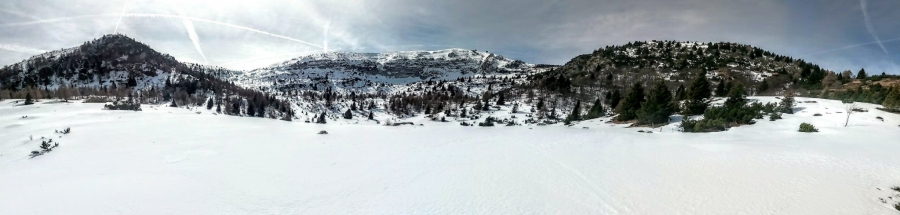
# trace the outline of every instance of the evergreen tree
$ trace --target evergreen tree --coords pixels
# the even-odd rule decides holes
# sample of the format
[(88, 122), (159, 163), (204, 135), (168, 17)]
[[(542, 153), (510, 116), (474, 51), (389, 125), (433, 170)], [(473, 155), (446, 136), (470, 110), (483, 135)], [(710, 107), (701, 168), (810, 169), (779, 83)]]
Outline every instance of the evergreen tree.
[(675, 99), (676, 101), (680, 101), (685, 100), (687, 96), (685, 90), (684, 85), (682, 84), (680, 84), (675, 93)]
[(705, 77), (706, 72), (703, 72), (693, 81), (691, 85), (687, 90), (687, 94), (686, 98), (687, 100), (684, 105), (684, 111), (686, 115), (696, 115), (703, 114), (710, 104), (708, 99), (712, 96), (712, 92), (710, 89), (710, 85), (709, 81)]
[(611, 110), (616, 110), (618, 106), (621, 101), (622, 97), (621, 93), (619, 90), (615, 90), (607, 100), (609, 106)]
[(217, 113), (221, 113), (221, 103), (217, 103), (216, 106), (216, 111)]
[(326, 124), (326, 114), (323, 112), (320, 116), (319, 114), (318, 121), (317, 119), (316, 123), (321, 124)]
[(616, 112), (620, 114), (617, 118), (618, 121), (627, 121), (632, 120), (637, 118), (637, 112), (640, 108), (645, 99), (644, 90), (643, 86), (639, 83), (634, 83), (627, 93), (625, 97), (620, 103)]
[(736, 86), (732, 87), (732, 89), (729, 93), (728, 95), (728, 99), (724, 102), (724, 106), (727, 108), (732, 109), (736, 109), (741, 108), (746, 105), (747, 101), (745, 95), (746, 97), (746, 92), (744, 88), (741, 84), (737, 84)]
[(488, 111), (490, 110), (490, 106), (489, 102), (485, 101), (483, 105), (480, 107), (482, 107), (482, 111)]
[(638, 118), (641, 124), (654, 124), (665, 123), (669, 121), (669, 116), (670, 116), (677, 111), (677, 109), (673, 102), (673, 98), (671, 92), (663, 81), (658, 81), (648, 94), (646, 100), (638, 111)]
[(505, 97), (503, 93), (500, 93), (499, 97), (496, 104), (499, 105), (505, 105)]
[(864, 79), (868, 77), (866, 72), (865, 71), (863, 67), (857, 74), (857, 79)]
[(252, 103), (248, 102), (248, 106), (246, 110), (247, 115), (253, 117), (251, 116), (256, 116), (255, 109), (254, 105)]
[(728, 91), (727, 92), (725, 80), (723, 78), (717, 85), (714, 92), (716, 97), (724, 97)]
[(210, 98), (207, 103), (207, 109), (210, 110), (212, 109), (214, 101), (212, 98)]
[(32, 96), (30, 92), (29, 91), (26, 95), (26, 97), (24, 105), (29, 105), (34, 104), (34, 102), (32, 98)]
[(589, 111), (587, 115), (584, 116), (584, 119), (593, 119), (601, 117), (604, 115), (604, 111), (600, 99), (597, 99), (592, 106)]
[(762, 93), (768, 90), (769, 88), (768, 81), (767, 81), (764, 79), (757, 88), (757, 93)]
[(352, 113), (350, 109), (349, 109), (343, 114), (343, 118), (348, 119), (352, 119)]
[(573, 121), (577, 121), (581, 120), (581, 103), (580, 101), (576, 101), (576, 103), (573, 109), (571, 114), (565, 119), (566, 123), (572, 122)]
[(793, 114), (794, 102), (794, 93), (792, 90), (788, 90), (787, 92), (786, 90), (784, 97), (783, 97), (779, 107), (780, 111), (784, 113)]

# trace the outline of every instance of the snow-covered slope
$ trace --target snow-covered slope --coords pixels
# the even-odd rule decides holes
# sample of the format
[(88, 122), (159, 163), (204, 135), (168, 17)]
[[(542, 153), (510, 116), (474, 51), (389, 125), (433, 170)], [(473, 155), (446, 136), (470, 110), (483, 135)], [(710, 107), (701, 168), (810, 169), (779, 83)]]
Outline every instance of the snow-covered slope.
[[(386, 53), (354, 53), (336, 52), (316, 54), (297, 58), (265, 68), (249, 71), (224, 74), (225, 78), (248, 87), (283, 90), (290, 89), (324, 89), (329, 87), (341, 91), (366, 91), (372, 87), (390, 85), (400, 85), (429, 80), (438, 81), (452, 81), (470, 77), (524, 75), (540, 71), (537, 66), (490, 53), (460, 49), (449, 49), (436, 51), (409, 51)], [(322, 81), (341, 82), (334, 85), (316, 82)]]
[[(900, 144), (896, 144), (900, 116), (875, 110), (876, 105), (860, 104), (871, 112), (853, 114), (848, 128), (844, 126), (843, 104), (837, 101), (798, 98), (818, 103), (799, 103), (801, 111), (782, 120), (734, 128), (726, 132), (697, 134), (674, 132), (674, 125), (656, 129), (652, 134), (636, 132), (648, 128), (627, 128), (594, 120), (572, 126), (461, 127), (453, 123), (432, 122), (421, 118), (408, 119), (423, 126), (385, 127), (366, 121), (333, 120), (325, 125), (278, 121), (247, 117), (224, 117), (178, 108), (144, 106), (143, 112), (103, 111), (99, 104), (71, 103), (42, 103), (32, 106), (16, 106), (9, 100), (0, 102), (0, 214), (817, 214), (894, 214), (891, 186), (900, 186)], [(61, 145), (48, 154), (29, 159), (28, 152), (38, 149), (41, 137), (52, 138)], [(822, 131), (818, 133), (797, 133), (799, 123), (810, 122)], [(501, 118), (526, 115), (508, 113), (509, 105), (487, 114)], [(53, 131), (71, 127), (71, 134), (61, 135)], [(775, 98), (750, 98), (770, 103)], [(328, 130), (328, 135), (316, 135), (319, 130)]]

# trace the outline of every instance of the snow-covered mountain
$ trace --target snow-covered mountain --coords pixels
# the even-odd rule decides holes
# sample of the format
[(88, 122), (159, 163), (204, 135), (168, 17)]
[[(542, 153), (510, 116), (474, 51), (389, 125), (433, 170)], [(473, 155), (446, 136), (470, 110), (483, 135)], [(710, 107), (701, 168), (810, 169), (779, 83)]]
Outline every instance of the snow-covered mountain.
[[(362, 90), (376, 86), (403, 85), (423, 81), (453, 81), (465, 78), (496, 76), (521, 76), (541, 71), (548, 67), (529, 64), (519, 60), (513, 60), (487, 52), (461, 49), (449, 49), (434, 51), (408, 51), (384, 53), (358, 53), (336, 52), (316, 54), (300, 57), (264, 68), (248, 71), (217, 75), (249, 87), (261, 87), (265, 89), (291, 90), (306, 89), (323, 89), (331, 87), (335, 90), (343, 91)], [(325, 82), (317, 83), (317, 81), (328, 80), (339, 83), (329, 84)]]

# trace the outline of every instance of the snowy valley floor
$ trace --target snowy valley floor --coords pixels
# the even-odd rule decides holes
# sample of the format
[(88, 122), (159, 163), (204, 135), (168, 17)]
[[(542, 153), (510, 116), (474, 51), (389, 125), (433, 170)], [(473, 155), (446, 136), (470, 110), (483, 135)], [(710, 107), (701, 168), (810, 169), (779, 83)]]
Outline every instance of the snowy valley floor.
[[(736, 128), (726, 132), (703, 134), (676, 133), (672, 124), (650, 134), (636, 132), (641, 129), (590, 121), (574, 126), (461, 127), (456, 123), (421, 122), (424, 126), (385, 127), (372, 124), (342, 125), (338, 122), (324, 125), (195, 113), (185, 109), (145, 106), (142, 112), (100, 110), (103, 104), (51, 103), (15, 107), (9, 100), (0, 102), (0, 214), (494, 214), (899, 214), (890, 204), (879, 201), (897, 193), (886, 189), (900, 184), (900, 116), (875, 110), (876, 105), (860, 105), (871, 112), (852, 115), (850, 127), (844, 128), (843, 105), (836, 101), (799, 98), (798, 101), (819, 101), (798, 105), (805, 110), (775, 122), (760, 120), (758, 124)], [(60, 142), (60, 147), (47, 154), (29, 159), (29, 152), (39, 149), (41, 136)], [(799, 123), (808, 121), (820, 129), (819, 133), (798, 133)], [(60, 136), (53, 131), (71, 127), (72, 133)], [(315, 134), (327, 129), (328, 135)]]

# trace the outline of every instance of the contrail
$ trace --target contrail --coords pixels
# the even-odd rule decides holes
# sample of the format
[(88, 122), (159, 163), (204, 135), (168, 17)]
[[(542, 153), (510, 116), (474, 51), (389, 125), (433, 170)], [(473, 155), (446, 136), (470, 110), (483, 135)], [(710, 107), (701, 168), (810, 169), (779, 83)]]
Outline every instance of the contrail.
[[(0, 24), (0, 28), (4, 27), (25, 26), (30, 25), (50, 23), (67, 21), (79, 19), (84, 19), (102, 17), (117, 17), (123, 15), (127, 17), (162, 18), (172, 18), (179, 19), (183, 16), (164, 14), (154, 14), (132, 13), (126, 13), (124, 14), (109, 14), (87, 15), (38, 20), (26, 22)], [(185, 17), (197, 22), (202, 22), (219, 25), (235, 28), (252, 32), (269, 36), (283, 39), (305, 44), (313, 47), (324, 48), (322, 45), (316, 44), (282, 35), (272, 33), (248, 27), (201, 18), (189, 17)]]
[(122, 11), (121, 14), (123, 15), (120, 15), (115, 27), (114, 34), (116, 34), (118, 33), (118, 29), (122, 19), (123, 16), (124, 18), (124, 15), (127, 9), (129, 2), (129, 0), (126, 0)]
[(900, 38), (892, 38), (894, 39), (890, 39), (878, 41), (874, 41), (870, 42), (851, 45), (846, 46), (834, 49), (817, 52), (815, 53), (807, 54), (807, 56), (812, 55), (816, 55), (826, 53), (843, 50), (862, 46), (875, 44), (879, 44), (879, 45), (884, 43), (895, 42), (900, 41)]
[(4, 9), (0, 8), (0, 11), (23, 17), (35, 20), (40, 20), (41, 18), (25, 13), (17, 11), (6, 9)]
[(208, 61), (203, 50), (203, 48), (198, 36), (195, 28), (192, 21), (186, 16), (184, 10), (176, 3), (172, 3), (178, 13), (182, 18), (182, 22), (187, 30), (189, 37), (193, 44), (195, 48), (199, 53), (203, 59), (205, 64), (208, 64)]
[(867, 13), (867, 4), (866, 0), (860, 0), (861, 8), (863, 14), (866, 27), (868, 31), (882, 50), (886, 53), (884, 54), (889, 54), (887, 50), (882, 43), (882, 42), (877, 35), (874, 30), (874, 28), (871, 22)]
[(0, 49), (17, 52), (33, 54), (36, 53), (45, 53), (48, 51), (44, 50), (38, 49), (9, 44), (0, 44)]

